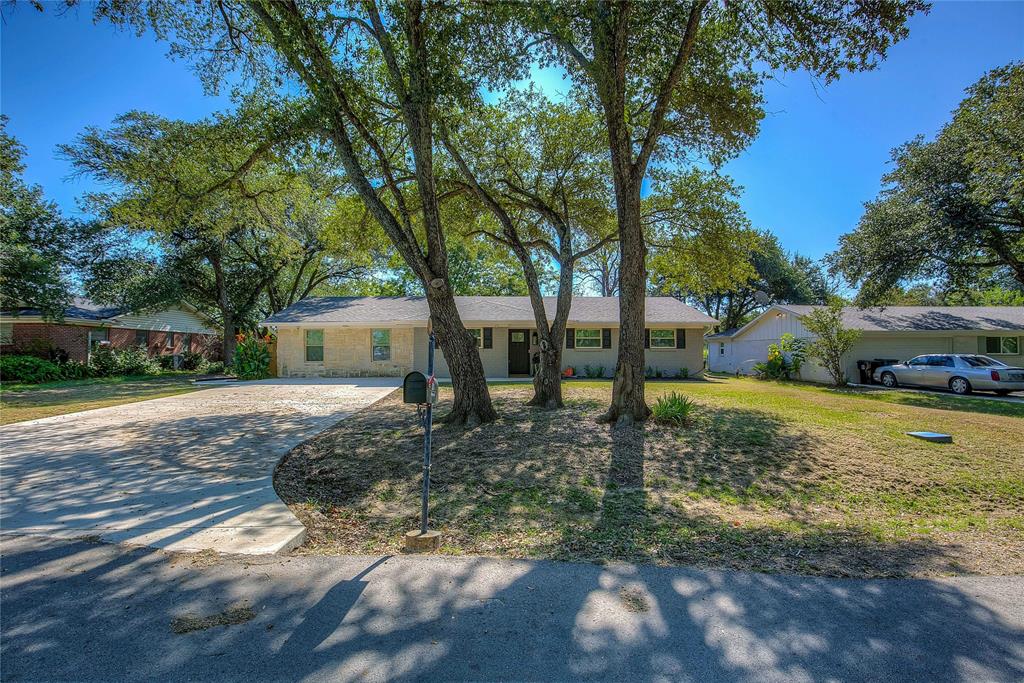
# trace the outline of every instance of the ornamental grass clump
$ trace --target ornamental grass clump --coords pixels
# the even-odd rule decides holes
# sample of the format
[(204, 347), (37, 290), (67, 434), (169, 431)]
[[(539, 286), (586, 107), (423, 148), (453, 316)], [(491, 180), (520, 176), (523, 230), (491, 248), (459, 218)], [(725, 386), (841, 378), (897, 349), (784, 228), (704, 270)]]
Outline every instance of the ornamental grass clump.
[(696, 403), (688, 397), (674, 391), (658, 398), (652, 407), (652, 416), (657, 423), (681, 426), (687, 424), (696, 407)]

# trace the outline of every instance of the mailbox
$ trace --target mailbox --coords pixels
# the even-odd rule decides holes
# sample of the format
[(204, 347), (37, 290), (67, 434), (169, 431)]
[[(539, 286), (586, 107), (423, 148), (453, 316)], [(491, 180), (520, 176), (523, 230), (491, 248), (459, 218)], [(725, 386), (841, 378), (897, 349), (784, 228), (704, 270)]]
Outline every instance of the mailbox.
[(423, 404), (428, 403), (427, 392), (427, 379), (421, 372), (413, 371), (406, 375), (403, 382), (403, 399), (404, 403)]

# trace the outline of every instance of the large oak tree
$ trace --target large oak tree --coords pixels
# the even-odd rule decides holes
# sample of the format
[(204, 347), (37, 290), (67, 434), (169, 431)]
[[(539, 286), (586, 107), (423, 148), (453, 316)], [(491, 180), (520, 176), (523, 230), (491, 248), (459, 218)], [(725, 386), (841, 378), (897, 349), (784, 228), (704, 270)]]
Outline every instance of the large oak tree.
[(564, 66), (604, 116), (611, 159), (620, 241), (620, 342), (611, 404), (605, 418), (609, 421), (644, 420), (650, 412), (644, 398), (644, 299), (647, 276), (640, 190), (652, 163), (680, 163), (700, 156), (716, 164), (742, 149), (756, 133), (762, 115), (760, 85), (767, 72), (777, 69), (804, 69), (828, 83), (846, 71), (872, 68), (893, 42), (907, 35), (905, 24), (910, 15), (928, 6), (918, 0), (870, 3), (777, 1), (712, 3), (702, 0), (687, 2), (645, 2), (598, 0), (552, 0), (525, 5), (523, 12), (549, 60)]

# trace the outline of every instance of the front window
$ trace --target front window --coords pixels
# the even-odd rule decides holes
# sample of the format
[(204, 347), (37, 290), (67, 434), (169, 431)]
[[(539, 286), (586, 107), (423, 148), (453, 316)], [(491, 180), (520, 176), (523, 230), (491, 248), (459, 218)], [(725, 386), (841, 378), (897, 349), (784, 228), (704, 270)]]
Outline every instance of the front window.
[(469, 328), (469, 332), (471, 333), (474, 338), (476, 345), (477, 349), (483, 348), (483, 328)]
[(385, 361), (390, 360), (390, 329), (374, 329), (371, 334), (372, 344), (372, 361)]
[(676, 333), (674, 329), (650, 329), (650, 347), (656, 349), (674, 349), (676, 346)]
[(719, 354), (724, 356), (725, 352), (725, 347), (724, 343), (720, 343), (722, 344), (719, 344)]
[(144, 348), (148, 346), (148, 330), (136, 330), (135, 335), (135, 346), (145, 347)]
[(600, 349), (602, 345), (601, 340), (601, 329), (575, 329), (575, 347), (585, 349)]
[(167, 349), (173, 349), (174, 345), (174, 332), (166, 332), (165, 337), (165, 345)]
[(191, 334), (184, 334), (182, 338), (182, 349), (185, 353), (191, 352)]
[(305, 358), (306, 362), (322, 362), (324, 357), (324, 347), (323, 343), (324, 337), (324, 333), (322, 329), (305, 330)]
[(101, 344), (109, 341), (109, 333), (108, 329), (94, 329), (89, 331), (88, 338), (88, 344), (90, 353), (94, 352), (99, 346)]
[(985, 337), (985, 353), (1005, 355), (1016, 355), (1020, 354), (1020, 350), (1019, 337)]
[(928, 356), (919, 356), (910, 360), (907, 364), (914, 366), (922, 366), (928, 364)]

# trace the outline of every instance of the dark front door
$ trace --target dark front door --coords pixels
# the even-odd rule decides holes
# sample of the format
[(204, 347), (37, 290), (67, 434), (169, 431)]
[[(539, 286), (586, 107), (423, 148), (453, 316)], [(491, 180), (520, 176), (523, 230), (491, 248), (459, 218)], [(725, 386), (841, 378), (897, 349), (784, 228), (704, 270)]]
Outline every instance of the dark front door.
[(509, 375), (529, 375), (529, 330), (525, 329), (509, 329), (508, 357), (508, 369)]

